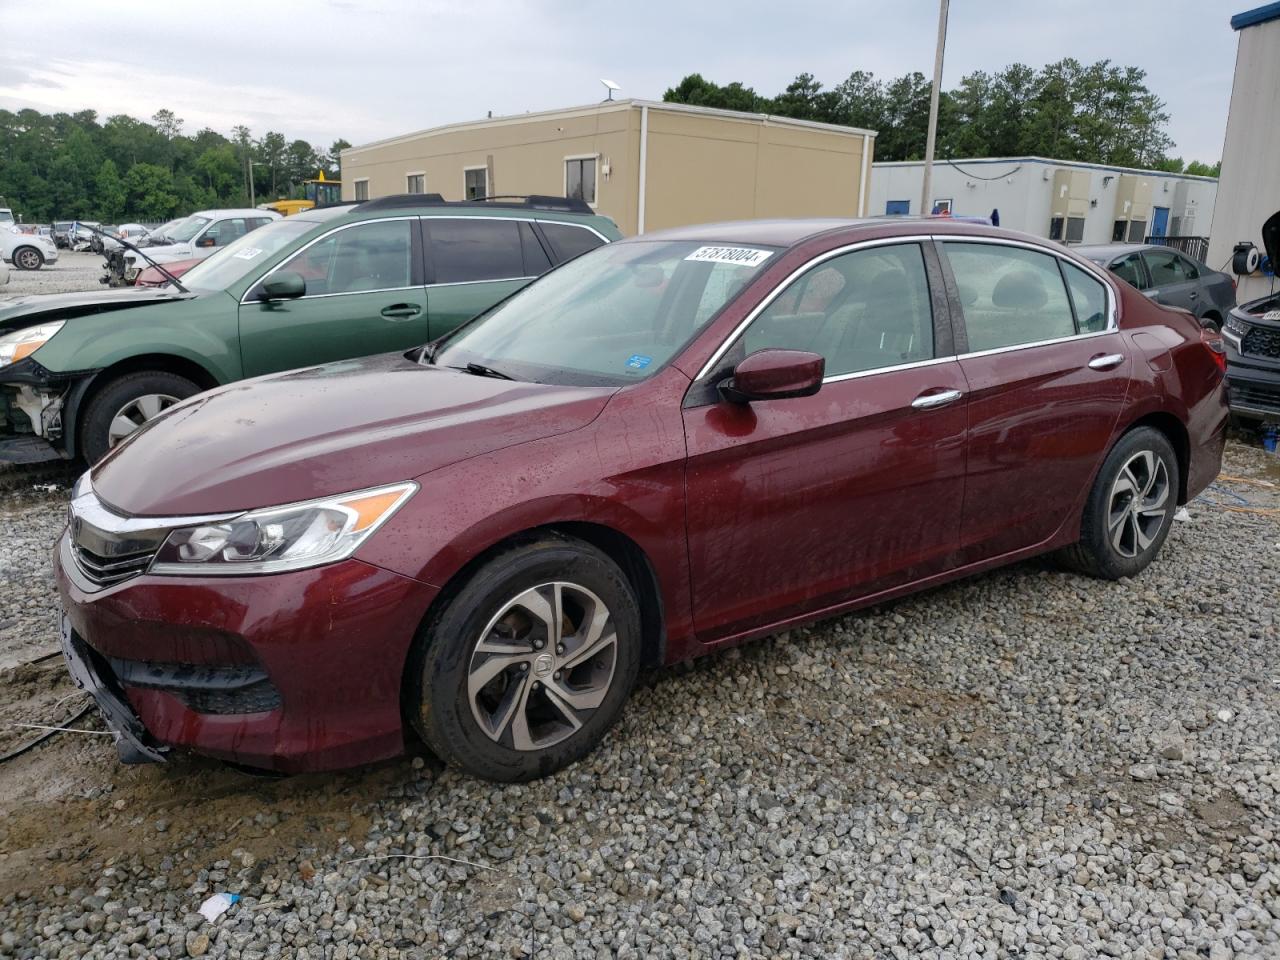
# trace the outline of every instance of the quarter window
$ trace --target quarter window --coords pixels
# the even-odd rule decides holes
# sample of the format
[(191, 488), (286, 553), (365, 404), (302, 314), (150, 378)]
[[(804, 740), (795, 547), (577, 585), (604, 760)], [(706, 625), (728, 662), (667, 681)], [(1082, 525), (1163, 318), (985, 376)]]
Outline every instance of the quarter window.
[(464, 170), (464, 191), (466, 200), (477, 200), (488, 196), (487, 177), (487, 169), (482, 167)]
[(1075, 314), (1078, 330), (1083, 333), (1104, 331), (1107, 326), (1107, 301), (1105, 287), (1101, 282), (1073, 264), (1063, 262), (1062, 264)]
[[(785, 292), (754, 320), (743, 336), (743, 352), (748, 355), (764, 348), (807, 350), (825, 357), (825, 375), (829, 377), (930, 359), (934, 353), (932, 308), (922, 252), (917, 243), (860, 249), (831, 259), (798, 278), (799, 293), (792, 298)], [(822, 290), (822, 306), (812, 310), (801, 310), (812, 287)]]
[(421, 194), (425, 192), (425, 174), (419, 173), (414, 174), (408, 174), (406, 177), (406, 192), (410, 194)]
[(607, 242), (593, 231), (580, 226), (542, 221), (541, 226), (544, 235), (550, 243), (557, 263), (564, 262)]
[(494, 219), (433, 218), (425, 220), (430, 240), (430, 254), (434, 267), (434, 283), (454, 283), (519, 278), (525, 276), (522, 242), (519, 229), (520, 221), (513, 219)]
[(565, 161), (566, 173), (566, 197), (573, 199), (580, 199), (593, 206), (596, 201), (596, 159), (593, 157), (569, 159)]
[(1070, 301), (1055, 257), (1016, 247), (1001, 245), (948, 241), (943, 244), (955, 276), (963, 309), (969, 349), (975, 352), (1066, 337), (1076, 332)]
[(301, 251), (283, 265), (281, 270), (297, 272), (306, 280), (306, 296), (402, 288), (411, 286), (412, 261), (411, 222), (406, 220), (370, 222), (338, 231)]

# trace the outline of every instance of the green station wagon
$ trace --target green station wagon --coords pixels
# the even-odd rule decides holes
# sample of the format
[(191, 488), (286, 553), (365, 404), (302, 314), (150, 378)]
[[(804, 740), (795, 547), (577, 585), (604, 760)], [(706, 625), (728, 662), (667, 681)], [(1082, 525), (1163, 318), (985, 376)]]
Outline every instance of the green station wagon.
[(32, 462), (80, 456), (92, 463), (150, 418), (179, 401), (214, 386), (277, 371), (412, 347), (442, 336), (558, 264), (620, 236), (615, 224), (580, 201), (541, 197), (450, 203), (428, 195), (408, 195), (307, 211), (248, 233), (164, 288), (106, 290), (90, 293), (0, 299), (0, 462)]

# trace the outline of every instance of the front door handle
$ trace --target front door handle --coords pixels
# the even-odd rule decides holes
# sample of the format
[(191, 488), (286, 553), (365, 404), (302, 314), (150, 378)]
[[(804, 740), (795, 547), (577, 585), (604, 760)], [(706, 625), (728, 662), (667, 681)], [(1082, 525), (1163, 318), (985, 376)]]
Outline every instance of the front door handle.
[(922, 394), (911, 402), (912, 409), (923, 410), (935, 409), (952, 403), (962, 398), (962, 391), (955, 389), (947, 389), (936, 392), (929, 392)]
[(1194, 300), (1198, 298), (1198, 291), (1193, 290), (1188, 293), (1189, 298)]
[(1111, 354), (1109, 355), (1098, 355), (1089, 360), (1088, 367), (1093, 370), (1100, 371), (1110, 370), (1118, 366), (1124, 361), (1125, 357), (1120, 354)]
[(380, 311), (382, 316), (394, 320), (413, 318), (421, 313), (421, 308), (419, 305), (406, 303), (399, 303), (384, 308)]

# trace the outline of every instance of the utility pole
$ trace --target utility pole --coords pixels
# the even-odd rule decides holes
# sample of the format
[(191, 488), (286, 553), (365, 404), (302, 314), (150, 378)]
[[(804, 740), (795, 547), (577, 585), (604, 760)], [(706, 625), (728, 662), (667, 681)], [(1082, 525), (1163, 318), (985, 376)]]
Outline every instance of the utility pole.
[(934, 161), (940, 93), (942, 78), (949, 6), (949, 0), (940, 0), (940, 10), (934, 72), (931, 92), (930, 111), (923, 171), (923, 178), (920, 214), (927, 215), (931, 213), (932, 169)]

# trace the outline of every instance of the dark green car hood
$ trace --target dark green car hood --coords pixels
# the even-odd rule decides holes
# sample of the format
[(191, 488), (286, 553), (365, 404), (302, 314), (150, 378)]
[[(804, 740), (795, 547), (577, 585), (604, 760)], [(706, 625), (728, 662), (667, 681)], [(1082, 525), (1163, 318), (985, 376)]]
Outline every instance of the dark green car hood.
[(32, 295), (0, 298), (0, 332), (31, 325), (47, 320), (69, 319), (73, 317), (107, 312), (158, 303), (172, 302), (192, 298), (192, 294), (183, 295), (157, 288), (121, 288), (82, 293)]

